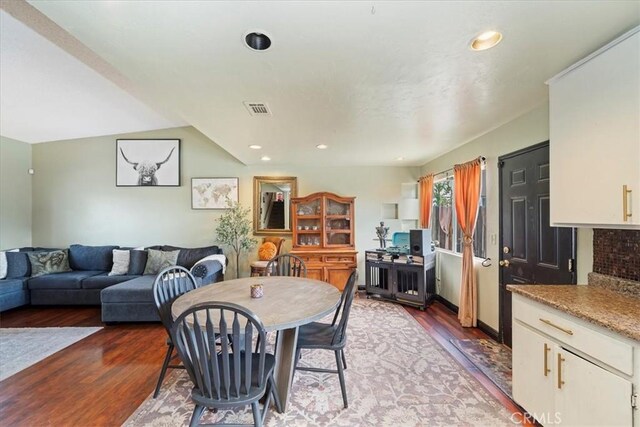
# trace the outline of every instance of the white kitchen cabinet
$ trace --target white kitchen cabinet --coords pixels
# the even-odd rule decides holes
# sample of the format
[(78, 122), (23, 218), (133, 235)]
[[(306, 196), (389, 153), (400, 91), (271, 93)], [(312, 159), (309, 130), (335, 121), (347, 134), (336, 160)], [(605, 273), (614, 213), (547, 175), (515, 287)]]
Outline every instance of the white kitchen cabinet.
[(545, 424), (551, 417), (555, 419), (552, 409), (555, 405), (554, 401), (552, 368), (553, 358), (553, 342), (542, 335), (514, 321), (512, 328), (512, 361), (514, 378), (513, 385), (513, 391), (514, 400), (536, 419)]
[(556, 374), (555, 379), (555, 410), (562, 426), (631, 426), (633, 410), (631, 406), (632, 383), (627, 380), (596, 365), (558, 346), (555, 349), (554, 361)]
[(565, 427), (600, 426), (640, 426), (640, 417), (636, 409), (634, 396), (640, 384), (640, 367), (637, 359), (640, 349), (638, 344), (587, 323), (567, 314), (530, 300), (520, 295), (513, 295), (513, 399), (543, 425), (557, 425)]
[(550, 124), (550, 176), (551, 226), (581, 226), (607, 228), (623, 228), (640, 229), (640, 27), (638, 27), (553, 78), (549, 80)]

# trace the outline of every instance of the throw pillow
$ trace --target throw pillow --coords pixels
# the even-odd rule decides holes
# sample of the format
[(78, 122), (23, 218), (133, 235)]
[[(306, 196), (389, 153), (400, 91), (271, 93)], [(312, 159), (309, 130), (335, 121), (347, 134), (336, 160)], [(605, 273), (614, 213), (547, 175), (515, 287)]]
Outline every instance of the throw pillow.
[(123, 250), (113, 249), (113, 266), (111, 270), (108, 274), (110, 276), (126, 275), (128, 273), (130, 261), (130, 250)]
[(277, 252), (277, 248), (275, 244), (271, 242), (264, 242), (260, 247), (258, 251), (259, 259), (259, 260), (264, 261), (270, 260), (275, 257), (275, 256)]
[(164, 251), (149, 249), (148, 254), (146, 265), (144, 271), (144, 275), (156, 275), (165, 268), (177, 265), (177, 259), (179, 255), (180, 251), (179, 250), (173, 251)]
[(184, 248), (167, 245), (164, 245), (161, 249), (164, 251), (170, 251), (181, 250), (177, 261), (177, 265), (190, 269), (200, 260), (207, 256), (222, 253), (218, 246), (214, 246), (195, 248)]
[[(209, 261), (215, 261), (219, 265), (223, 275), (225, 274), (226, 267), (228, 263), (226, 256), (222, 254), (215, 254), (206, 257), (198, 261), (192, 268), (192, 270), (199, 265), (206, 263)], [(214, 266), (210, 266), (206, 269), (208, 274), (210, 268), (213, 272), (219, 270)]]
[(0, 251), (0, 280), (6, 278), (7, 272), (7, 261), (6, 252), (4, 251)]
[(130, 251), (130, 260), (129, 264), (128, 275), (143, 275), (146, 266), (148, 254), (146, 250), (142, 249), (141, 250), (135, 249)]
[(36, 277), (52, 273), (58, 273), (71, 271), (69, 264), (68, 250), (57, 250), (59, 251), (43, 252), (29, 252), (27, 253), (31, 266), (31, 277)]
[(204, 264), (198, 264), (193, 267), (191, 271), (192, 275), (197, 278), (203, 278), (207, 276), (208, 270), (207, 266)]
[(0, 280), (6, 278), (7, 276), (8, 265), (6, 252), (17, 252), (20, 250), (16, 249), (11, 249), (13, 250), (5, 251), (0, 251)]
[(7, 272), (6, 279), (30, 277), (31, 273), (31, 266), (26, 252), (19, 251), (19, 252), (6, 252), (7, 262)]

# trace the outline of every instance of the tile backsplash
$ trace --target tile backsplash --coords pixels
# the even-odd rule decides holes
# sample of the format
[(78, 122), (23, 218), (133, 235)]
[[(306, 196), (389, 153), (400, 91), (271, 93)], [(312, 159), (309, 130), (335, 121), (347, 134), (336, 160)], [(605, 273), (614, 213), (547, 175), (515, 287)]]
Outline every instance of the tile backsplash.
[(635, 281), (640, 281), (640, 230), (624, 230), (594, 229), (593, 242), (593, 272)]

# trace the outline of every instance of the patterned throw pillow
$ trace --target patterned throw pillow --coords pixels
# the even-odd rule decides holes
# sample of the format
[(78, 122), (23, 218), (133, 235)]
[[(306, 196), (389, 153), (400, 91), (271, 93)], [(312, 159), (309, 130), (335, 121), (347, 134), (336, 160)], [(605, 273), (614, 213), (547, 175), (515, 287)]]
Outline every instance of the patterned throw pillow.
[(267, 261), (270, 260), (275, 257), (275, 256), (277, 252), (277, 248), (275, 244), (271, 242), (264, 242), (260, 247), (258, 251), (259, 259), (259, 260), (263, 261)]
[(152, 274), (157, 275), (159, 272), (168, 267), (177, 265), (177, 260), (180, 250), (172, 251), (165, 251), (150, 249), (147, 250), (148, 254), (147, 261), (144, 272), (144, 275), (150, 275)]
[(125, 250), (113, 249), (113, 265), (111, 271), (107, 274), (110, 276), (122, 275), (126, 275), (128, 272), (130, 260), (130, 250)]
[(193, 267), (191, 271), (194, 277), (201, 278), (203, 278), (207, 276), (208, 270), (206, 265), (204, 264), (198, 264)]
[(59, 250), (47, 252), (29, 252), (27, 253), (31, 266), (31, 277), (36, 277), (52, 273), (58, 273), (71, 271), (69, 264), (68, 250)]

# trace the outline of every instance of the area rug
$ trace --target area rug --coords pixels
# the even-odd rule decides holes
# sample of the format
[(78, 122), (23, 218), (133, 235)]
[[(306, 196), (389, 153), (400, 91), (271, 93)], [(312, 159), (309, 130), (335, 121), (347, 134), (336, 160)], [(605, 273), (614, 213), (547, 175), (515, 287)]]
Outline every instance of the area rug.
[(57, 328), (0, 328), (0, 381), (5, 379), (28, 367), (102, 329), (101, 327), (61, 327)]
[(512, 353), (510, 348), (491, 339), (452, 339), (451, 341), (464, 355), (470, 361), (508, 396), (512, 398)]
[[(510, 420), (511, 414), (469, 374), (400, 306), (380, 301), (355, 299), (348, 328), (348, 342), (346, 353), (348, 368), (345, 372), (349, 404), (349, 409), (343, 409), (338, 375), (299, 371), (295, 374), (290, 402), (285, 415), (271, 410), (266, 421), (266, 426), (483, 426), (514, 425)], [(158, 399), (148, 398), (125, 423), (127, 427), (188, 425), (194, 407), (190, 399), (191, 384), (185, 372), (174, 372), (166, 381)], [(238, 409), (234, 411), (205, 412), (200, 423), (253, 423), (249, 409)], [(302, 352), (301, 364), (335, 369), (334, 353), (328, 351), (312, 350)]]

